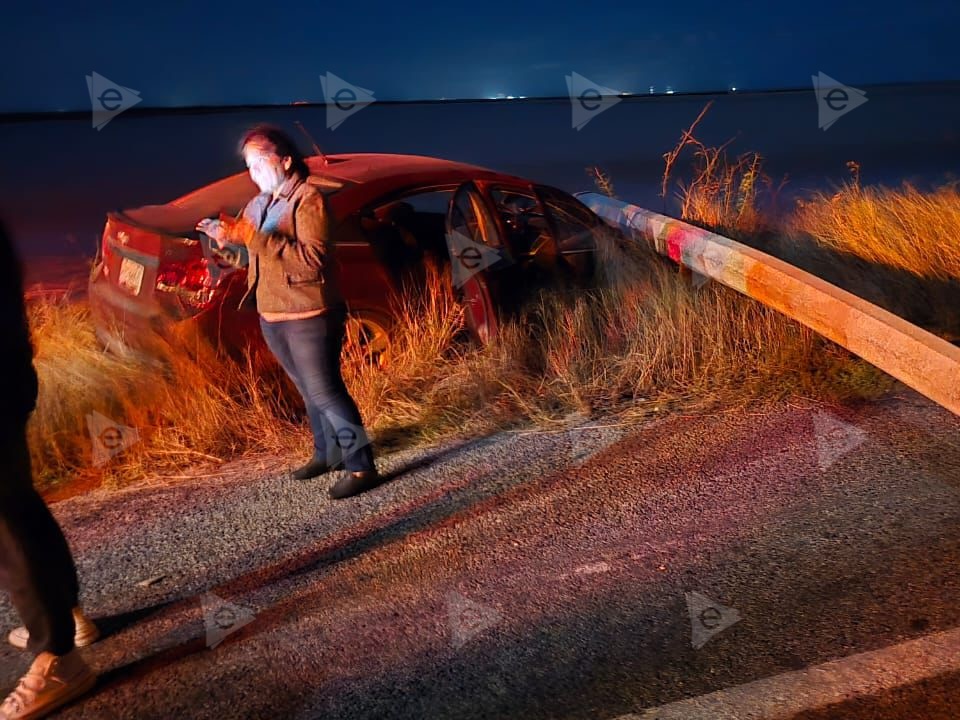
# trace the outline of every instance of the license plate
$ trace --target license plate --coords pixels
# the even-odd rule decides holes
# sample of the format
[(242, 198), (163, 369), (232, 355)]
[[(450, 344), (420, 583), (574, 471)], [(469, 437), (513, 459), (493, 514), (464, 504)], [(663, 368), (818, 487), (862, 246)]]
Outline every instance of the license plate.
[(144, 271), (144, 265), (124, 257), (121, 261), (118, 280), (118, 284), (135, 295), (139, 294), (142, 283)]

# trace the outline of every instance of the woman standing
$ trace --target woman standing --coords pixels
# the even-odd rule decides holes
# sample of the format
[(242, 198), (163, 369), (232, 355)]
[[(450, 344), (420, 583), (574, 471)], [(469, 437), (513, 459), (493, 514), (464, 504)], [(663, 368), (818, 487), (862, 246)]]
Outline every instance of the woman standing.
[(334, 265), (334, 221), (324, 195), (307, 181), (309, 170), (294, 142), (281, 130), (264, 124), (251, 129), (242, 139), (239, 147), (252, 179), (261, 191), (244, 209), (239, 219), (202, 220), (196, 227), (222, 248), (232, 243), (246, 247), (249, 285), (240, 308), (256, 305), (265, 342), (303, 396), (314, 439), (314, 456), (292, 474), (297, 479), (313, 478), (343, 463), (346, 473), (330, 490), (331, 497), (342, 498), (360, 493), (379, 483), (371, 447), (357, 408), (341, 377), (340, 359), (345, 327), (346, 311)]

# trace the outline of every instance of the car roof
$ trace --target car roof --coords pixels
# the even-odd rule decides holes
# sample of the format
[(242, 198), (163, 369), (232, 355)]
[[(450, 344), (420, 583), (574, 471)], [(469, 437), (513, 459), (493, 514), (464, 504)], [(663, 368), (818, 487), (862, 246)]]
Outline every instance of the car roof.
[[(312, 173), (309, 181), (324, 191), (332, 193), (331, 202), (337, 209), (356, 208), (391, 192), (419, 186), (458, 184), (473, 179), (525, 183), (529, 180), (476, 165), (427, 156), (383, 153), (339, 153), (322, 156), (316, 155), (305, 158)], [(220, 210), (236, 213), (259, 192), (246, 172), (239, 172), (208, 184), (167, 203), (123, 210), (125, 218), (155, 229), (176, 233), (188, 232), (200, 218), (215, 216)]]
[(469, 175), (493, 175), (511, 177), (484, 167), (467, 163), (427, 156), (404, 154), (374, 153), (341, 153), (322, 156), (312, 156), (307, 159), (312, 172), (319, 175), (328, 175), (345, 178), (359, 182), (367, 182), (400, 176), (440, 173), (463, 173)]
[(527, 185), (531, 180), (472, 164), (426, 156), (377, 153), (345, 153), (327, 156), (325, 165), (322, 158), (315, 156), (307, 160), (312, 172), (311, 181), (321, 185), (325, 179), (337, 179), (346, 181), (344, 187), (330, 197), (333, 208), (343, 211), (356, 209), (380, 198), (403, 190), (429, 186), (446, 186), (457, 185), (470, 180), (512, 182)]

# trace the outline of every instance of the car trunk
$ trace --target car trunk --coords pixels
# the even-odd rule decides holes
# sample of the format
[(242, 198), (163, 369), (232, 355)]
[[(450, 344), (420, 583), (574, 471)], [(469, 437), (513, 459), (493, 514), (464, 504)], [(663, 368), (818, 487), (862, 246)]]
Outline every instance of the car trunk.
[(164, 223), (148, 224), (152, 208), (142, 208), (137, 210), (109, 213), (103, 235), (100, 271), (103, 275), (102, 282), (107, 282), (128, 304), (158, 305), (175, 318), (180, 319), (198, 314), (211, 304), (221, 279), (216, 263), (204, 251), (204, 239), (193, 231), (176, 233), (177, 227), (166, 218)]

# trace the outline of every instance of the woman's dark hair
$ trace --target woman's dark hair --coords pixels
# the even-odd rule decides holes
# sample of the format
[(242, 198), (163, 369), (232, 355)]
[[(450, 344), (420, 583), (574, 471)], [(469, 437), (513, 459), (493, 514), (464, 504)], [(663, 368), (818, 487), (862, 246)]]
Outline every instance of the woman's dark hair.
[(254, 127), (246, 132), (239, 143), (238, 150), (241, 154), (246, 145), (253, 141), (265, 141), (273, 145), (277, 153), (281, 158), (289, 156), (293, 161), (289, 172), (297, 174), (304, 178), (309, 176), (310, 172), (303, 154), (289, 135), (278, 127), (266, 124), (262, 124)]

